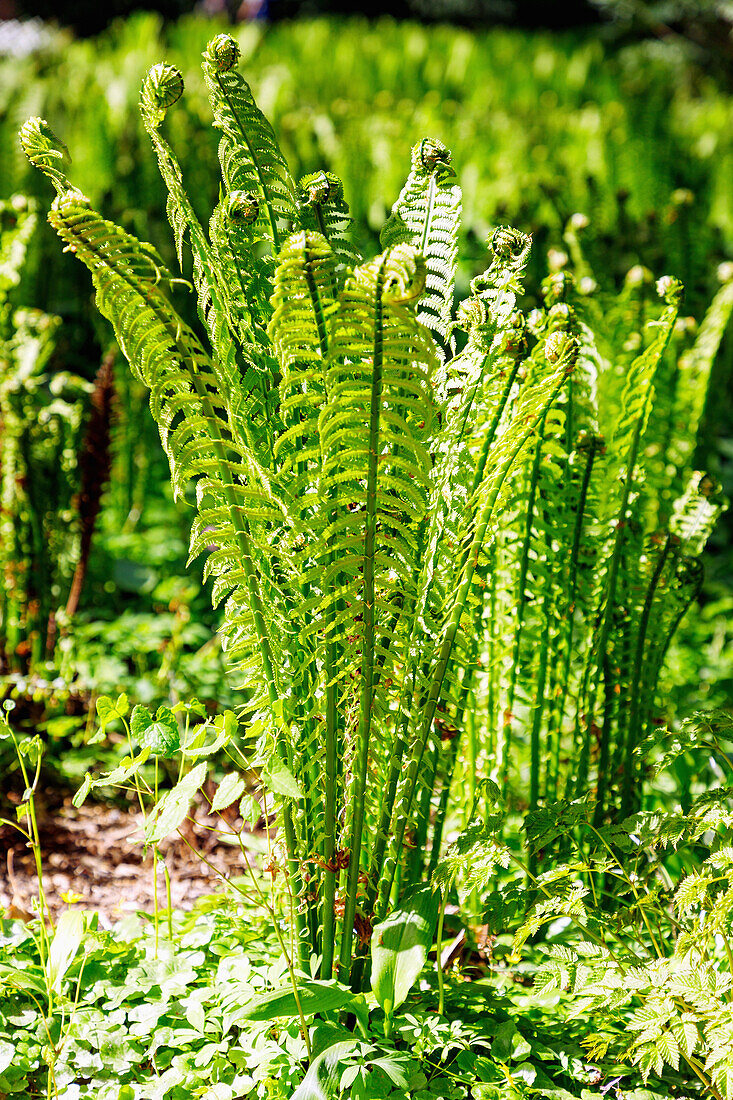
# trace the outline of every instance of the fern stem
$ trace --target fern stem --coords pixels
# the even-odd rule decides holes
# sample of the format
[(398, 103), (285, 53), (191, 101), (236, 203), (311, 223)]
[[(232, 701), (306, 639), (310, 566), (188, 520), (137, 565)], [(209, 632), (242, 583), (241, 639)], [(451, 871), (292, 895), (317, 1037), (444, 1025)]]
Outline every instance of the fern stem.
[(464, 676), (460, 698), (456, 711), (455, 721), (456, 731), (450, 742), (440, 799), (435, 821), (428, 872), (428, 878), (432, 875), (438, 862), (451, 788), (463, 729), (464, 717), (471, 691), (478, 649), (478, 630), (471, 641), (471, 655)]
[[(629, 718), (625, 738), (619, 747), (624, 763), (621, 810), (622, 820), (630, 812), (632, 785), (636, 772), (632, 755), (642, 731), (640, 720), (641, 704), (641, 684), (643, 668), (644, 650), (651, 611), (659, 582), (672, 547), (672, 538), (668, 533), (648, 586), (640, 619), (633, 663), (629, 709)], [(653, 694), (651, 699), (647, 695), (647, 707), (653, 706), (654, 701)]]
[(545, 704), (545, 690), (550, 644), (550, 633), (551, 619), (547, 605), (550, 600), (546, 592), (543, 601), (543, 612), (545, 623), (541, 642), (537, 675), (535, 704), (530, 737), (530, 787), (529, 804), (530, 812), (538, 807), (540, 792), (540, 732)]
[(595, 457), (600, 444), (598, 437), (594, 437), (590, 444), (578, 501), (569, 568), (570, 576), (567, 609), (567, 633), (565, 641), (566, 650), (561, 679), (560, 699), (558, 709), (558, 719), (557, 752), (559, 755), (562, 739), (562, 726), (569, 689), (572, 662), (575, 621), (575, 604), (578, 581), (578, 561), (587, 500)]
[[(325, 684), (326, 706), (325, 781), (325, 793), (323, 853), (324, 870), (323, 877), (323, 902), (321, 928), (321, 977), (328, 980), (332, 977), (335, 940), (335, 919), (336, 869), (334, 863), (336, 827), (336, 800), (338, 741), (338, 706), (336, 682), (337, 646), (333, 639), (336, 610), (333, 599), (329, 599), (326, 611)], [(306, 261), (304, 265), (304, 274), (312, 304), (317, 328), (321, 358), (325, 362), (328, 356), (328, 333), (323, 307), (305, 245)], [(332, 553), (329, 557), (329, 564), (333, 564), (334, 558)], [(329, 508), (328, 525), (333, 521)]]
[(372, 375), (369, 430), (369, 453), (367, 474), (363, 564), (363, 598), (361, 683), (359, 721), (357, 737), (356, 768), (353, 791), (353, 818), (349, 846), (350, 850), (343, 929), (339, 961), (339, 980), (347, 983), (351, 966), (353, 930), (360, 868), (365, 809), (365, 799), (374, 681), (375, 600), (374, 563), (377, 504), (378, 456), (383, 376), (383, 319), (382, 292), (384, 275), (383, 266), (378, 273), (375, 289), (374, 328), (372, 354)]
[[(476, 492), (484, 477), (486, 465), (490, 451), (495, 439), (498, 428), (507, 405), (519, 368), (521, 360), (517, 357), (507, 377), (505, 385), (495, 409), (494, 414), (484, 437), (474, 473), (471, 489), (471, 496)], [(491, 358), (490, 354), (486, 354), (480, 371), (482, 375)]]
[(481, 509), (474, 534), (459, 573), (461, 579), (442, 641), (423, 713), (422, 728), (415, 744), (405, 780), (405, 793), (398, 810), (389, 858), (384, 867), (379, 885), (375, 914), (377, 921), (383, 918), (389, 899), (417, 784), (417, 778), (455, 641), (471, 588), (480, 555), (499, 494), (516, 458), (535, 429), (541, 431), (548, 409), (556, 398), (567, 377), (567, 367), (537, 413), (528, 416), (519, 438), (510, 452)]
[(512, 651), (510, 675), (504, 715), (501, 751), (500, 786), (504, 788), (507, 779), (512, 730), (513, 709), (515, 698), (525, 612), (527, 602), (526, 589), (536, 499), (542, 454), (542, 437), (544, 429), (544, 417), (539, 430), (531, 472), (524, 535), (519, 570), (517, 594), (517, 618)]

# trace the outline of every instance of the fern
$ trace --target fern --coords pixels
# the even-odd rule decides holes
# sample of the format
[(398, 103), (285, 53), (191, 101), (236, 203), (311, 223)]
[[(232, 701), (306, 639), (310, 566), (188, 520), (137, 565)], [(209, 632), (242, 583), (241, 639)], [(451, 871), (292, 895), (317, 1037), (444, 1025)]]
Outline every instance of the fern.
[(413, 148), (411, 172), (381, 234), (382, 246), (389, 246), (399, 241), (413, 244), (424, 258), (427, 270), (425, 291), (421, 298), (419, 318), (441, 340), (445, 340), (451, 320), (458, 247), (457, 239), (461, 210), (461, 192), (458, 186), (449, 182), (454, 173), (450, 165), (450, 153), (442, 143), (431, 139), (425, 139)]
[[(602, 815), (613, 800), (602, 793), (605, 764), (617, 750), (630, 755), (644, 731), (665, 646), (689, 595), (694, 565), (720, 505), (706, 480), (686, 469), (690, 448), (677, 443), (678, 472), (690, 488), (669, 514), (662, 561), (655, 553), (644, 467), (655, 380), (676, 316), (676, 285), (664, 288), (670, 299), (636, 357), (628, 356), (625, 389), (566, 272), (547, 280), (544, 308), (527, 316), (517, 307), (531, 242), (518, 231), (501, 226), (489, 236), (490, 263), (453, 315), (460, 198), (446, 148), (428, 139), (414, 149), (410, 174), (384, 230), (383, 253), (362, 263), (349, 240), (349, 217), (339, 180), (324, 171), (304, 178), (297, 189), (271, 128), (237, 70), (238, 46), (224, 33), (206, 47), (202, 67), (220, 142), (221, 190), (206, 230), (196, 216), (167, 133), (184, 88), (179, 71), (156, 65), (143, 83), (140, 108), (169, 194), (168, 214), (183, 269), (190, 253), (199, 323), (188, 326), (171, 301), (180, 284), (152, 248), (98, 214), (64, 175), (62, 148), (41, 119), (28, 122), (20, 134), (26, 153), (58, 190), (49, 218), (63, 242), (90, 271), (100, 311), (110, 322), (133, 372), (148, 388), (177, 499), (195, 482), (191, 558), (205, 552), (215, 602), (223, 602), (222, 632), (257, 744), (251, 761), (277, 804), (300, 968), (319, 955), (322, 977), (363, 984), (362, 951), (390, 904), (424, 875), (423, 849), (432, 839), (431, 868), (439, 864), (443, 822), (471, 764), (467, 789), (490, 802), (489, 774), (513, 784), (523, 727), (529, 731), (531, 805), (539, 813), (553, 786), (600, 784)], [(616, 682), (629, 705), (610, 710), (599, 760), (591, 751), (599, 698), (614, 698)], [(581, 920), (583, 892), (553, 885), (553, 904)], [(709, 356), (728, 306), (721, 299), (698, 354)], [(624, 297), (613, 325), (632, 326)], [(618, 624), (620, 602), (632, 609), (628, 623)]]

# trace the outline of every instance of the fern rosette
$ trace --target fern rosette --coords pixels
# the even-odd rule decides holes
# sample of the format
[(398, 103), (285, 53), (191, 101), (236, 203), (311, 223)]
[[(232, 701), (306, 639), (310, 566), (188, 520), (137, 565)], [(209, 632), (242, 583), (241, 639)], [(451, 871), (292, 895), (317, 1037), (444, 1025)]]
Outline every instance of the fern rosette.
[[(322, 978), (363, 983), (363, 955), (374, 922), (438, 863), (445, 824), (494, 779), (510, 790), (529, 754), (529, 802), (534, 808), (557, 791), (596, 788), (599, 821), (633, 798), (623, 770), (652, 719), (657, 680), (671, 637), (694, 589), (698, 557), (722, 502), (688, 466), (703, 402), (693, 379), (704, 379), (733, 305), (729, 290), (722, 291), (678, 371), (668, 364), (680, 293), (675, 282), (662, 284), (662, 309), (647, 304), (642, 331), (634, 288), (605, 314), (565, 271), (555, 271), (545, 285), (545, 306), (528, 317), (519, 306), (531, 238), (502, 226), (489, 235), (489, 265), (472, 280), (469, 299), (454, 306), (462, 198), (446, 147), (429, 138), (414, 147), (408, 179), (383, 230), (381, 255), (360, 260), (341, 183), (327, 171), (294, 182), (273, 131), (240, 73), (237, 40), (222, 33), (204, 51), (203, 73), (219, 138), (220, 200), (204, 228), (192, 208), (178, 161), (165, 136), (165, 116), (182, 95), (182, 75), (168, 65), (154, 66), (143, 85), (140, 108), (169, 193), (168, 213), (181, 266), (189, 249), (199, 322), (187, 326), (170, 301), (175, 279), (155, 250), (96, 213), (65, 177), (63, 149), (42, 120), (29, 120), (20, 134), (26, 153), (59, 192), (48, 217), (63, 242), (90, 271), (100, 307), (133, 370), (146, 385), (179, 500), (196, 483), (190, 557), (205, 553), (215, 601), (223, 601), (222, 632), (256, 742), (250, 762), (275, 800), (300, 968), (317, 956)], [(675, 387), (676, 407), (693, 410), (666, 427), (655, 412), (655, 386)], [(675, 473), (665, 511), (654, 513), (652, 488), (668, 475), (658, 455), (671, 455)], [(152, 748), (168, 752), (173, 732), (167, 715), (150, 722)], [(615, 358), (616, 330), (628, 330), (636, 351)]]

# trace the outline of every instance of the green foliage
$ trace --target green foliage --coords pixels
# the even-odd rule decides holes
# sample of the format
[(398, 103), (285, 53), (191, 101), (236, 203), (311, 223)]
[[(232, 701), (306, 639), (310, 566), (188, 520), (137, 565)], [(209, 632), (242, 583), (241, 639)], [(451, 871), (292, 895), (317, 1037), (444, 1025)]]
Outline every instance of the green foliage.
[(75, 497), (79, 487), (81, 446), (89, 387), (83, 379), (68, 372), (53, 371), (51, 363), (56, 347), (60, 319), (21, 305), (23, 267), (36, 224), (35, 205), (20, 195), (0, 205), (0, 510), (2, 530), (0, 560), (2, 579), (0, 602), (0, 666), (4, 671), (26, 669), (41, 660), (54, 647), (58, 609), (65, 602), (79, 550), (79, 520)]
[[(515, 229), (499, 228), (489, 238), (491, 261), (452, 320), (460, 190), (447, 182), (449, 153), (438, 142), (424, 141), (413, 152), (412, 172), (384, 232), (385, 252), (356, 266), (343, 238), (348, 217), (338, 183), (329, 177), (303, 183), (300, 200), (272, 130), (236, 68), (240, 52), (234, 39), (220, 34), (204, 50), (203, 71), (220, 140), (221, 196), (206, 233), (188, 198), (179, 164), (162, 128), (183, 94), (183, 77), (172, 65), (154, 65), (143, 84), (140, 110), (169, 193), (167, 209), (181, 266), (190, 246), (201, 338), (171, 304), (176, 280), (155, 249), (99, 215), (63, 173), (63, 152), (44, 121), (32, 118), (20, 131), (24, 150), (58, 191), (48, 220), (91, 273), (100, 307), (138, 379), (147, 386), (178, 499), (196, 482), (191, 559), (206, 551), (215, 602), (224, 602), (223, 635), (258, 742), (253, 764), (279, 806), (289, 888), (300, 899), (294, 913), (300, 968), (320, 954), (322, 979), (330, 979), (336, 955), (341, 982), (363, 983), (362, 945), (404, 889), (420, 880), (434, 792), (443, 790), (432, 844), (435, 865), (461, 733), (471, 736), (469, 790), (478, 774), (508, 776), (519, 715), (530, 731), (530, 806), (557, 790), (598, 785), (597, 821), (633, 797), (635, 748), (646, 730), (668, 641), (695, 590), (698, 557), (720, 509), (712, 481), (688, 470), (710, 370), (733, 300), (726, 289), (719, 294), (687, 360), (671, 344), (681, 292), (674, 279), (659, 280), (662, 314), (632, 283), (609, 311), (560, 269), (545, 282), (545, 309), (527, 317), (515, 308), (531, 242)], [(158, 803), (145, 831), (152, 844), (180, 825), (208, 769), (200, 761)], [(155, 753), (175, 752), (178, 737), (172, 713), (135, 710), (132, 734)], [(122, 762), (106, 782), (136, 781), (145, 751)], [(620, 790), (613, 784), (620, 763), (627, 764)]]
[(439, 893), (428, 886), (418, 888), (382, 922), (374, 927), (371, 948), (372, 967), (371, 972), (372, 991), (385, 1013), (385, 1027), (390, 1024), (393, 1013), (405, 1000), (424, 967), (427, 956), (433, 942), (440, 898)]

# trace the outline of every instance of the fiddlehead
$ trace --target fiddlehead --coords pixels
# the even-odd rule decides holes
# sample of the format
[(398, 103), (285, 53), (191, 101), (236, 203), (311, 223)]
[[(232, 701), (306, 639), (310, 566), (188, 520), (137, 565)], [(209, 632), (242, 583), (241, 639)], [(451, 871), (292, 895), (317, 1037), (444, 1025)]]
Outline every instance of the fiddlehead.
[(252, 227), (253, 239), (269, 240), (277, 251), (280, 246), (282, 238), (281, 220), (292, 222), (296, 219), (296, 190), (288, 168), (269, 122), (256, 105), (249, 86), (237, 70), (240, 53), (236, 40), (227, 34), (220, 34), (211, 41), (204, 52), (202, 66), (214, 116), (214, 125), (222, 131), (219, 152), (223, 181), (227, 193), (240, 192), (257, 194), (260, 200), (258, 215)]
[(349, 208), (344, 200), (342, 182), (332, 173), (322, 171), (305, 176), (298, 183), (298, 219), (302, 229), (318, 231), (328, 241), (339, 263), (349, 270), (359, 265), (360, 259), (350, 239), (352, 221), (349, 215)]

